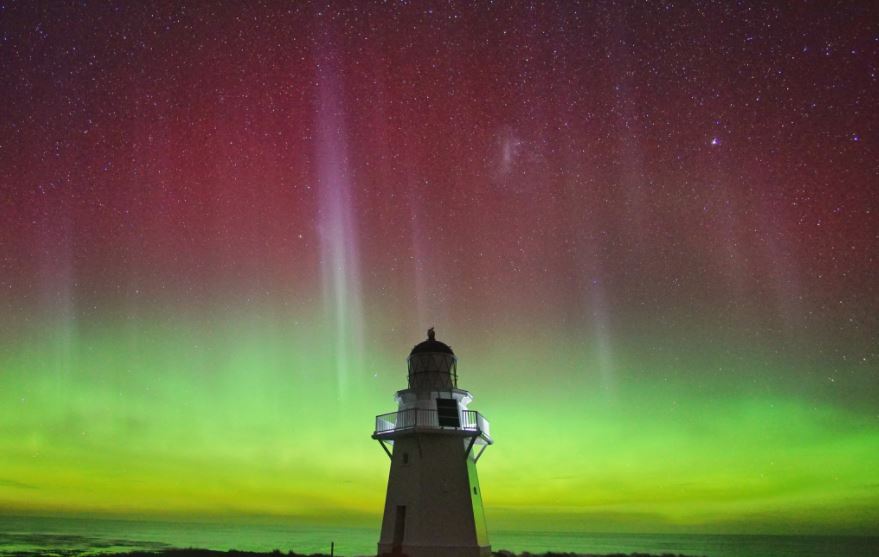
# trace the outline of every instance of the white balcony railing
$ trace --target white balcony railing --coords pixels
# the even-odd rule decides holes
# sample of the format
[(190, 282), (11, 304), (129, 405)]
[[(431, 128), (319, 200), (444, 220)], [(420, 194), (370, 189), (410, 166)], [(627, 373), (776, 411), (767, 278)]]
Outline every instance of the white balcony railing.
[(404, 431), (418, 429), (456, 430), (473, 433), (483, 438), (490, 443), (490, 423), (479, 412), (471, 410), (465, 410), (452, 414), (440, 413), (436, 410), (428, 409), (408, 409), (377, 416), (374, 436), (379, 437), (387, 436)]

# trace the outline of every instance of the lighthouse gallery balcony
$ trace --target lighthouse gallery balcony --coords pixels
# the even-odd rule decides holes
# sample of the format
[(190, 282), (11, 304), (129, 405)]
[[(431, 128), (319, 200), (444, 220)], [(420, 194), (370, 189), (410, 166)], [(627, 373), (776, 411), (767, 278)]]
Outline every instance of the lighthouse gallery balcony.
[(413, 408), (376, 416), (376, 425), (373, 439), (392, 439), (401, 433), (429, 430), (438, 432), (463, 433), (468, 437), (478, 437), (484, 444), (493, 444), (490, 434), (490, 423), (479, 412), (472, 410), (463, 410), (455, 415), (440, 413), (436, 410)]

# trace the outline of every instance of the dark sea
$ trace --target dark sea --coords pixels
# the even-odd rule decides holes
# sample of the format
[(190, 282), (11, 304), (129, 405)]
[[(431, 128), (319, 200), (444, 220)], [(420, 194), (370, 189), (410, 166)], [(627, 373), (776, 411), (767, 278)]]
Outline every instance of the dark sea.
[[(335, 554), (345, 556), (375, 555), (378, 528), (352, 528), (285, 525), (194, 523), (91, 519), (13, 517), (0, 517), (0, 555), (34, 555), (77, 556), (140, 550), (194, 547), (219, 550), (271, 551), (276, 549), (301, 553), (329, 553), (330, 543), (335, 541)], [(598, 534), (551, 532), (491, 531), (492, 549), (539, 553), (549, 551), (603, 554), (618, 553), (668, 553), (714, 557), (879, 557), (879, 537), (706, 535), (638, 534)]]

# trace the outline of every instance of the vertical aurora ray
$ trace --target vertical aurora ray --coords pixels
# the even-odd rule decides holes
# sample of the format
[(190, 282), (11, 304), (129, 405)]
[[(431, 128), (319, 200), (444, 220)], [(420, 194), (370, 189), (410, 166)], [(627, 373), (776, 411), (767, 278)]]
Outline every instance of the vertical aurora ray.
[(353, 208), (354, 202), (348, 155), (343, 82), (335, 66), (338, 62), (329, 45), (324, 45), (318, 57), (317, 72), (317, 97), (315, 105), (315, 142), (319, 199), (317, 227), (319, 231), (324, 306), (331, 324), (338, 391), (340, 398), (346, 398), (350, 376), (358, 370), (363, 358), (363, 312), (360, 289), (361, 284), (357, 221)]
[[(431, 252), (433, 248), (429, 239), (425, 237), (425, 232), (420, 221), (423, 217), (428, 216), (427, 210), (414, 199), (410, 201), (409, 233), (411, 240), (411, 264), (413, 277), (415, 316), (414, 322), (422, 329), (441, 323), (449, 322), (448, 309), (443, 303), (445, 285), (438, 281), (437, 277), (442, 275), (437, 268), (433, 270)], [(412, 187), (420, 187), (414, 183)]]

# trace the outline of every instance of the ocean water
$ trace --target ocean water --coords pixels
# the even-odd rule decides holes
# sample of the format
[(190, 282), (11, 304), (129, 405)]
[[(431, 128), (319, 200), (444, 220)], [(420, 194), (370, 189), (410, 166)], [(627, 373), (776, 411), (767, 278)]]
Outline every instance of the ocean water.
[[(220, 550), (235, 549), (253, 551), (292, 550), (300, 553), (329, 552), (330, 542), (335, 542), (336, 555), (349, 556), (374, 555), (378, 533), (376, 528), (338, 528), (300, 525), (232, 524), (19, 517), (0, 517), (0, 555), (49, 555), (72, 557), (137, 550), (153, 550), (171, 547), (195, 547)], [(713, 557), (879, 557), (879, 537), (704, 535), (640, 534), (597, 534), (550, 532), (492, 531), (491, 536), (492, 548), (535, 553), (548, 551), (604, 554), (636, 552), (658, 554), (669, 553)]]

